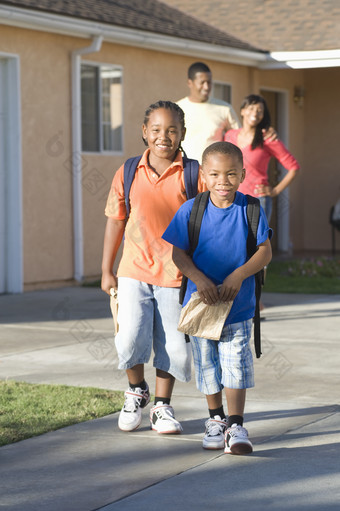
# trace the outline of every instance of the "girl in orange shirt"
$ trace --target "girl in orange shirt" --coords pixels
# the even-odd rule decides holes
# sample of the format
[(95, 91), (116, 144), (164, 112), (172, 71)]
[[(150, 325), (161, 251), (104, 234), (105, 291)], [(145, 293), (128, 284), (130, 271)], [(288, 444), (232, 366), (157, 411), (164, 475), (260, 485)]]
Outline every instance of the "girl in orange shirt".
[[(118, 318), (119, 330), (115, 339), (119, 362), (119, 369), (125, 369), (130, 387), (125, 393), (125, 403), (120, 413), (118, 425), (122, 431), (133, 431), (140, 425), (142, 410), (150, 400), (149, 388), (144, 378), (144, 364), (148, 362), (153, 348), (155, 354), (153, 364), (156, 369), (155, 403), (150, 413), (151, 428), (159, 433), (179, 433), (182, 429), (180, 423), (175, 419), (170, 400), (175, 380), (189, 381), (191, 376), (191, 351), (185, 342), (184, 335), (176, 330), (181, 307), (178, 300), (181, 275), (172, 261), (172, 246), (162, 239), (162, 235), (176, 212), (186, 199), (183, 171), (183, 164), (180, 145), (185, 136), (184, 113), (177, 104), (167, 101), (159, 101), (147, 109), (142, 129), (144, 143), (148, 146), (137, 167), (129, 195), (131, 208), (128, 220), (125, 206), (123, 165), (114, 177), (105, 212), (108, 217), (104, 241), (102, 269), (102, 289), (109, 294), (111, 288), (118, 289)], [(123, 253), (118, 269), (118, 280), (112, 269), (124, 233), (125, 237)], [(204, 189), (199, 177), (198, 192)]]

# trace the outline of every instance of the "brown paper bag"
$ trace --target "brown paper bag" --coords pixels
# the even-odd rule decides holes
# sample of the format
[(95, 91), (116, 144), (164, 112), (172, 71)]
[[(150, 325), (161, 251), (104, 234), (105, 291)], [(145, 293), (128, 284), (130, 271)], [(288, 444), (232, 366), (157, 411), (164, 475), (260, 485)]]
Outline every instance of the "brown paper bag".
[(200, 337), (213, 340), (219, 340), (221, 336), (222, 330), (233, 303), (232, 301), (228, 302), (219, 302), (213, 305), (208, 305), (203, 302), (199, 296), (198, 292), (194, 292), (186, 305), (182, 309), (178, 326), (179, 331), (196, 337)]
[(110, 291), (110, 305), (114, 323), (115, 328), (115, 332), (117, 335), (119, 329), (118, 324), (118, 302), (117, 289), (111, 288)]

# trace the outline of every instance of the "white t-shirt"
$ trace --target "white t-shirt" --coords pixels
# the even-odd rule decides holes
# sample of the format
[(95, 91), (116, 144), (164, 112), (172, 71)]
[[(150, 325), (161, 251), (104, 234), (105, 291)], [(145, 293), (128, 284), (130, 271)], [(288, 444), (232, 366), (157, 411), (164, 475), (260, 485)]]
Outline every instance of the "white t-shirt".
[(219, 141), (223, 141), (224, 134), (229, 129), (236, 129), (241, 127), (236, 114), (231, 105), (221, 100), (217, 99), (211, 98), (206, 102), (199, 103), (190, 101), (188, 96), (176, 102), (184, 110), (185, 116), (186, 135), (182, 145), (188, 157), (201, 161), (202, 154), (205, 148), (214, 142)]

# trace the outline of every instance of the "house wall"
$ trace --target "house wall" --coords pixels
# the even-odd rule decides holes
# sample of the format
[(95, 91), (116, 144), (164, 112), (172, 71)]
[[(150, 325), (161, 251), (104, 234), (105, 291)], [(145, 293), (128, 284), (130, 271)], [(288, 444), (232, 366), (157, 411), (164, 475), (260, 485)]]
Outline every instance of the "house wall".
[(70, 152), (70, 62), (69, 56), (70, 40), (66, 37), (61, 37), (33, 31), (1, 26), (0, 35), (0, 47), (1, 51), (19, 55), (20, 59), (21, 89), (21, 101), (23, 180), (23, 220), (24, 284), (45, 281), (54, 281), (72, 278), (73, 265), (72, 258), (72, 217), (71, 174), (63, 169), (62, 162)]
[[(331, 249), (331, 227), (329, 223), (329, 217), (330, 209), (340, 198), (339, 144), (340, 140), (339, 120), (340, 110), (340, 96), (339, 92), (340, 76), (340, 68), (330, 68), (328, 69), (313, 69), (304, 71), (306, 96), (305, 101), (305, 136), (304, 143), (306, 176), (304, 180), (304, 201), (302, 210), (304, 227), (303, 236), (303, 244), (306, 250)], [(339, 253), (340, 247), (340, 232), (336, 230), (336, 246)]]
[[(73, 278), (73, 244), (71, 106), (71, 54), (73, 50), (88, 46), (89, 40), (30, 30), (2, 26), (0, 32), (0, 51), (20, 55), (22, 107), (24, 271), (25, 286), (64, 282)], [(337, 100), (335, 85), (339, 80), (339, 70), (294, 71), (290, 70), (262, 71), (242, 66), (205, 60), (213, 71), (213, 79), (232, 84), (232, 103), (237, 113), (244, 96), (265, 87), (289, 91), (289, 147), (302, 165), (301, 176), (291, 185), (291, 231), (295, 249), (329, 249), (328, 208), (340, 195), (337, 177), (335, 104)], [(89, 279), (100, 275), (102, 247), (105, 226), (104, 207), (114, 173), (127, 157), (141, 153), (144, 147), (141, 141), (141, 129), (145, 108), (159, 99), (177, 100), (187, 94), (186, 78), (188, 67), (196, 58), (146, 50), (104, 42), (100, 52), (84, 56), (83, 60), (123, 66), (124, 122), (124, 153), (118, 156), (83, 153), (84, 275)], [(304, 85), (306, 89), (305, 107), (299, 108), (293, 101), (294, 85)], [(320, 150), (320, 140), (327, 148), (327, 159)], [(320, 182), (320, 167), (327, 177)], [(318, 119), (322, 120), (322, 134), (320, 138)], [(320, 198), (320, 184), (324, 193)], [(318, 209), (313, 206), (318, 201)]]

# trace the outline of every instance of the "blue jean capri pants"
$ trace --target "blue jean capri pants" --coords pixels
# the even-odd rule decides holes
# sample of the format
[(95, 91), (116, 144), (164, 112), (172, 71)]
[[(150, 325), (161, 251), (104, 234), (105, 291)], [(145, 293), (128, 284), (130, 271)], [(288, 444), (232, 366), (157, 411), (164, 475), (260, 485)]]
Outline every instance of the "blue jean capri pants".
[(150, 359), (153, 348), (154, 354), (153, 367), (169, 373), (181, 382), (188, 382), (191, 378), (191, 354), (190, 343), (186, 343), (184, 333), (178, 332), (177, 327), (181, 309), (179, 302), (179, 288), (171, 288), (155, 286), (126, 277), (118, 277), (118, 318), (119, 330), (115, 338), (115, 342), (119, 361), (118, 369), (129, 369), (139, 364), (146, 364)]

